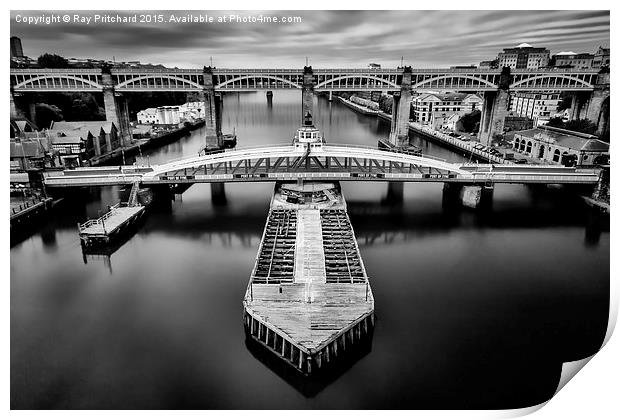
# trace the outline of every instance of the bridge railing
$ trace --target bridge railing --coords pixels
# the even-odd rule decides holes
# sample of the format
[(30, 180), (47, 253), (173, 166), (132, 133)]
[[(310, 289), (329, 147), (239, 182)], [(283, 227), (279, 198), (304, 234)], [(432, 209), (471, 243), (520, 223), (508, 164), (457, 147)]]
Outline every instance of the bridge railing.
[(102, 216), (97, 219), (93, 219), (89, 220), (82, 224), (79, 224), (79, 231), (81, 232), (85, 229), (91, 226), (104, 224), (105, 220), (106, 220), (112, 216), (113, 212), (114, 209), (119, 208), (121, 203), (120, 202), (115, 205), (111, 206), (110, 207), (108, 212), (107, 212)]

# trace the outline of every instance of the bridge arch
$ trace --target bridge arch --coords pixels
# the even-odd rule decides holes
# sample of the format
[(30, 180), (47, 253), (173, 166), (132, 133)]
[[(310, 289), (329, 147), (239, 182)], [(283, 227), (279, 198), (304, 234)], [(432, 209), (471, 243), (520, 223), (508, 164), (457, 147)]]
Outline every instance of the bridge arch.
[(420, 88), (427, 84), (431, 83), (435, 81), (443, 80), (451, 78), (459, 78), (474, 81), (494, 89), (498, 89), (497, 85), (487, 80), (480, 77), (470, 75), (456, 74), (447, 74), (445, 75), (435, 76), (417, 83), (412, 83), (412, 89)]
[[(406, 165), (411, 165), (427, 170), (431, 169), (456, 174), (469, 174), (458, 165), (428, 157), (417, 156), (401, 153), (347, 146), (324, 146), (309, 153), (304, 149), (300, 149), (293, 146), (272, 146), (243, 149), (234, 149), (227, 151), (182, 159), (153, 167), (153, 171), (144, 174), (143, 179), (147, 181), (166, 174), (218, 165), (218, 168), (245, 168), (254, 167), (268, 160), (273, 163), (279, 159), (287, 159), (288, 168), (283, 162), (278, 169), (274, 168), (270, 171), (283, 171), (287, 172), (304, 171), (304, 165), (296, 166), (292, 163), (297, 160), (299, 164), (308, 160), (333, 159), (342, 162), (349, 162), (349, 170), (368, 170), (383, 161), (384, 165), (398, 165), (402, 168)], [(333, 163), (343, 170), (347, 165)], [(330, 171), (327, 167), (319, 171)], [(335, 166), (332, 166), (330, 172), (334, 171)], [(354, 166), (351, 162), (357, 160)], [(363, 167), (359, 165), (368, 165)]]
[(351, 74), (349, 75), (340, 76), (321, 82), (314, 86), (315, 89), (319, 89), (324, 87), (333, 82), (348, 79), (361, 78), (365, 78), (374, 80), (391, 87), (399, 89), (401, 87), (395, 83), (389, 81), (375, 76), (360, 74)]
[(583, 80), (576, 77), (562, 74), (557, 75), (551, 74), (545, 74), (543, 75), (538, 75), (525, 78), (514, 83), (509, 86), (509, 89), (513, 89), (518, 87), (524, 84), (527, 84), (535, 80), (550, 78), (556, 78), (563, 79), (569, 81), (576, 82), (580, 85), (575, 87), (583, 88), (593, 88), (593, 85), (588, 83)]
[(285, 83), (290, 85), (301, 90), (302, 86), (298, 84), (284, 78), (276, 76), (263, 74), (258, 74), (256, 75), (247, 75), (235, 77), (231, 79), (221, 83), (215, 86), (216, 89), (224, 88), (228, 85), (237, 81), (253, 79), (268, 79)]
[(83, 83), (93, 88), (102, 89), (102, 86), (97, 83), (90, 80), (74, 76), (68, 75), (50, 74), (48, 75), (38, 76), (23, 81), (13, 86), (14, 89), (27, 88), (29, 84), (33, 84), (34, 82), (43, 80), (64, 79), (68, 79)]
[(129, 84), (137, 82), (145, 79), (156, 78), (166, 79), (170, 81), (178, 81), (188, 85), (195, 88), (201, 89), (204, 87), (197, 83), (177, 76), (167, 75), (162, 75), (152, 74), (150, 75), (146, 75), (135, 77), (131, 79), (125, 80), (124, 82), (120, 83), (115, 86), (116, 89), (127, 88)]

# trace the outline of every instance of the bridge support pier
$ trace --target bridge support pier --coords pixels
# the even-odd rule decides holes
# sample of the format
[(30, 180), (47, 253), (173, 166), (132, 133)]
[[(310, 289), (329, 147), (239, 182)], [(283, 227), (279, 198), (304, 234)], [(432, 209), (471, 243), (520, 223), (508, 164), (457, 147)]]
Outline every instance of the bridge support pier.
[(311, 66), (305, 66), (303, 74), (302, 91), (302, 108), (301, 123), (303, 126), (304, 119), (307, 113), (313, 114), (313, 109), (314, 80), (312, 68)]
[(447, 210), (454, 207), (461, 206), (476, 209), (490, 209), (492, 205), (492, 201), (494, 186), (478, 185), (466, 185), (455, 183), (444, 183), (443, 191), (442, 204), (443, 208)]
[(211, 188), (211, 192), (212, 204), (215, 206), (222, 206), (227, 204), (227, 199), (225, 189), (225, 183), (221, 182), (215, 182), (210, 184)]
[(273, 103), (273, 91), (267, 91), (266, 93), (267, 103), (269, 107), (271, 107)]
[(329, 91), (329, 96), (328, 101), (331, 102), (333, 101), (333, 91)]
[(19, 94), (15, 94), (11, 89), (10, 96), (10, 119), (13, 120), (17, 120), (24, 119), (25, 115), (23, 111), (18, 107), (15, 100), (15, 96), (21, 95)]
[(119, 131), (121, 148), (127, 147), (131, 141), (131, 137), (129, 119), (129, 115), (126, 101), (122, 96), (115, 93), (114, 85), (109, 68), (105, 67), (102, 70), (103, 94), (106, 121), (113, 122)]
[(410, 66), (406, 66), (403, 71), (401, 83), (401, 88), (399, 93), (393, 95), (391, 128), (390, 133), (390, 143), (397, 148), (402, 148), (408, 146), (409, 142), (409, 119), (411, 103), (411, 82), (412, 70)]
[(174, 199), (174, 195), (171, 190), (170, 186), (166, 184), (159, 185), (154, 185), (149, 187), (146, 193), (139, 194), (138, 198), (140, 203), (144, 205), (152, 204), (155, 207), (161, 210), (166, 211), (170, 211), (172, 208), (172, 202)]
[(503, 133), (505, 119), (509, 112), (510, 102), (510, 95), (508, 90), (501, 89), (496, 92), (485, 92), (479, 132), (479, 139), (482, 144), (489, 145), (493, 139), (495, 135)]
[(585, 117), (597, 125), (597, 130), (596, 134), (600, 136), (606, 133), (609, 128), (609, 108), (610, 86), (610, 73), (598, 73), (597, 80), (594, 90), (586, 104), (584, 119)]
[(387, 204), (399, 204), (403, 203), (404, 199), (404, 182), (389, 181), (388, 186), (387, 195), (384, 201)]
[(575, 93), (571, 95), (571, 101), (570, 120), (575, 120), (579, 119), (583, 117), (582, 115), (585, 108), (585, 104), (588, 100), (580, 93)]
[(221, 108), (222, 98), (216, 96), (215, 91), (212, 71), (211, 67), (204, 67), (203, 74), (204, 83), (203, 85), (203, 89), (199, 94), (199, 101), (203, 102), (205, 111), (206, 149), (209, 150), (221, 148)]

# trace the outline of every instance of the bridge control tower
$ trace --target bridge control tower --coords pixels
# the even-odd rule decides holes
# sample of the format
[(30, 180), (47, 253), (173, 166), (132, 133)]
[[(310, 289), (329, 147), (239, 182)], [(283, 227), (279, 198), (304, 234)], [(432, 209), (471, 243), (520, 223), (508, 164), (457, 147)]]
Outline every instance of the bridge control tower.
[(314, 148), (319, 147), (325, 144), (325, 140), (320, 131), (314, 126), (310, 112), (305, 112), (303, 125), (296, 131), (293, 140), (293, 145), (297, 148)]

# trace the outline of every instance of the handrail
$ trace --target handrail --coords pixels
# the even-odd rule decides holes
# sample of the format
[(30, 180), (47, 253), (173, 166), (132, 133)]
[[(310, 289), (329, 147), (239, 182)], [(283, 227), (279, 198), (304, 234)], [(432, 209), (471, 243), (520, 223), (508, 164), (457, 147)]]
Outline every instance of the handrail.
[(103, 224), (103, 222), (109, 218), (113, 214), (113, 210), (119, 207), (120, 207), (121, 203), (120, 202), (115, 205), (111, 206), (110, 207), (108, 212), (107, 212), (102, 216), (97, 219), (91, 219), (82, 224), (79, 225), (80, 228), (80, 232), (85, 229), (91, 226)]

